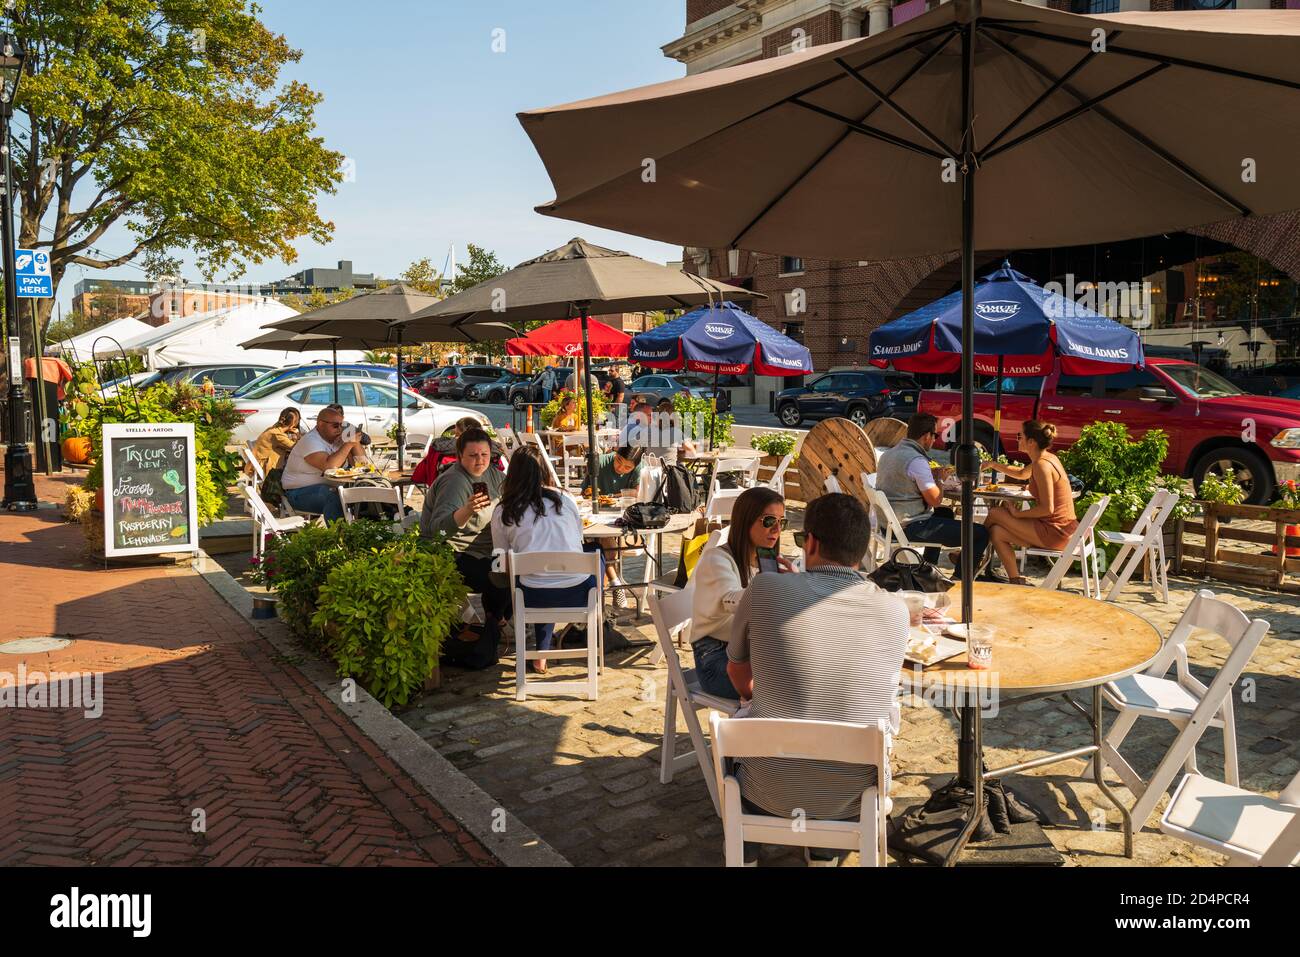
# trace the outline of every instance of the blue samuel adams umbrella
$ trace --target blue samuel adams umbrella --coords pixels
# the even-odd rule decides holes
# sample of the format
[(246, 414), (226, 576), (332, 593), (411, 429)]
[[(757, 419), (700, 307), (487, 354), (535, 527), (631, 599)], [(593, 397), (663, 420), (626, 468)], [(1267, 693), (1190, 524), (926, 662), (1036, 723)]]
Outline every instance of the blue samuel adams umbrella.
[(811, 373), (813, 369), (810, 350), (729, 302), (699, 307), (663, 325), (633, 338), (628, 353), (629, 360), (650, 368), (714, 373), (714, 408), (719, 374), (743, 374), (751, 369), (760, 375), (785, 376)]
[[(1063, 374), (1087, 376), (1125, 371), (1145, 365), (1142, 347), (1137, 332), (1058, 293), (1048, 291), (1006, 263), (974, 285), (975, 373), (997, 376), (995, 434), (1000, 436), (1001, 385), (1004, 377), (1046, 376), (1059, 358)], [(872, 364), (882, 367), (891, 364), (900, 371), (940, 374), (958, 372), (961, 360), (962, 296), (960, 290), (874, 330), (869, 337), (869, 357)]]

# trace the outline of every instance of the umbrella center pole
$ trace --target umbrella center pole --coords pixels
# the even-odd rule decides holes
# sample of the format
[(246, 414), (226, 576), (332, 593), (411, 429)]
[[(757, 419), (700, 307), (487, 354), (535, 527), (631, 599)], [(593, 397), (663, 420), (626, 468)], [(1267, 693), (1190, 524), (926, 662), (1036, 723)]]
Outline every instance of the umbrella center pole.
[(588, 476), (593, 514), (599, 511), (598, 467), (599, 460), (596, 441), (593, 399), (591, 389), (591, 357), (589, 337), (589, 306), (583, 303), (580, 307), (583, 364), (580, 372), (586, 400), (586, 410), (588, 441)]
[(974, 439), (973, 397), (974, 393), (974, 256), (975, 177), (977, 168), (973, 148), (974, 88), (973, 23), (965, 25), (962, 31), (962, 103), (961, 214), (962, 350), (961, 373), (962, 402), (961, 433), (954, 460), (961, 486), (962, 523), (961, 534), (962, 621), (968, 623), (973, 620), (974, 542), (974, 487), (980, 473), (980, 459)]

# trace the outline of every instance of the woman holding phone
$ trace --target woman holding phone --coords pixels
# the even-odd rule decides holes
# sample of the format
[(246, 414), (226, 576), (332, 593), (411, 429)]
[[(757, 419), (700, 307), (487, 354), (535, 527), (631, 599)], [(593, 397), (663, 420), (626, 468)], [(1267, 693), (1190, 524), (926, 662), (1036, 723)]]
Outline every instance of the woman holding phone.
[(781, 534), (787, 525), (783, 497), (778, 493), (763, 486), (746, 490), (736, 499), (726, 543), (705, 551), (693, 572), (694, 594), (692, 610), (692, 650), (701, 687), (707, 693), (734, 699), (740, 698), (727, 673), (727, 648), (735, 609), (753, 577), (766, 569), (794, 572), (793, 565), (778, 553)]

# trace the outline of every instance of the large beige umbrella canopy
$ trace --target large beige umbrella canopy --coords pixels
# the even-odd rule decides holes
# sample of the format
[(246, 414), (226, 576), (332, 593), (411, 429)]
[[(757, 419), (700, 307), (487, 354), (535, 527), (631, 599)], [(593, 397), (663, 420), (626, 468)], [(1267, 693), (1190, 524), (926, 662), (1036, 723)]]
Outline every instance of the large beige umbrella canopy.
[[(519, 118), (546, 165), (557, 196), (539, 212), (674, 243), (840, 260), (900, 259), (961, 249), (963, 302), (962, 425), (956, 460), (963, 487), (963, 551), (971, 555), (973, 486), (980, 469), (973, 438), (974, 250), (1067, 245), (1131, 238), (1229, 219), (1300, 209), (1300, 17), (1285, 11), (1141, 12), (1082, 17), (1011, 0), (954, 0), (881, 34), (523, 115)], [(953, 862), (981, 815), (977, 709), (963, 707), (961, 783), (975, 792), (975, 807), (946, 860)], [(962, 620), (972, 619), (974, 561), (962, 561)]]
[[(962, 443), (957, 455), (967, 506), (979, 468), (972, 437), (974, 250), (1065, 245), (1135, 237), (1246, 215), (1262, 215), (1300, 207), (1300, 177), (1294, 174), (1300, 134), (1300, 17), (1285, 11), (1166, 12), (1079, 16), (1009, 0), (954, 0), (883, 34), (520, 115), (554, 183), (557, 198), (538, 211), (669, 242), (834, 259), (895, 259), (962, 249), (965, 322)], [(964, 582), (964, 618), (972, 612), (971, 582)]]
[[(518, 324), (580, 316), (584, 370), (590, 370), (589, 315), (690, 307), (738, 296), (752, 297), (754, 292), (674, 270), (623, 252), (612, 250), (577, 239), (526, 262), (505, 273), (431, 305), (398, 325), (413, 336), (434, 339), (447, 330), (457, 330), (494, 321)], [(595, 422), (588, 413), (588, 466), (594, 507), (597, 503)], [(590, 377), (584, 374), (587, 408), (591, 410)]]

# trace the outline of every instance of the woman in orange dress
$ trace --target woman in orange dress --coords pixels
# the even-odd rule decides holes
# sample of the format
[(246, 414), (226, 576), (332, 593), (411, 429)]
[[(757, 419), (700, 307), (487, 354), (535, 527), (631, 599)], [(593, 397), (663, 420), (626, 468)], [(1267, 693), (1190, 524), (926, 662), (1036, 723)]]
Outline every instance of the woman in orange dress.
[(1050, 451), (1056, 434), (1055, 425), (1031, 419), (1023, 424), (1017, 437), (1018, 447), (1030, 460), (1029, 466), (988, 463), (995, 469), (1015, 478), (1029, 480), (1029, 491), (1035, 504), (1027, 510), (1017, 510), (1011, 502), (991, 508), (985, 522), (993, 545), (1012, 584), (1028, 584), (1018, 573), (1016, 549), (1024, 546), (1062, 551), (1077, 527), (1072, 489), (1064, 468), (1056, 455)]

